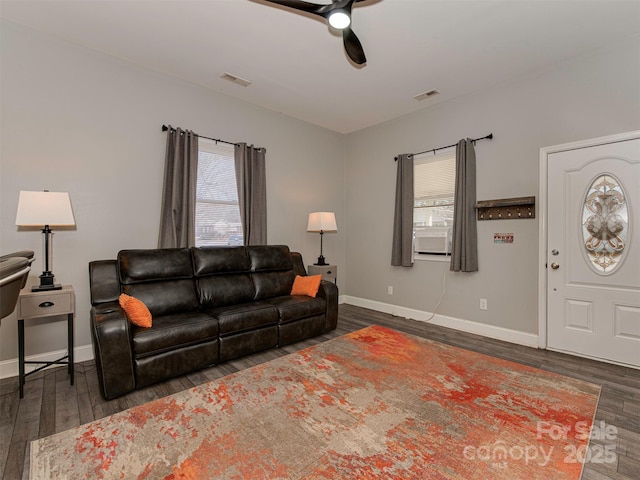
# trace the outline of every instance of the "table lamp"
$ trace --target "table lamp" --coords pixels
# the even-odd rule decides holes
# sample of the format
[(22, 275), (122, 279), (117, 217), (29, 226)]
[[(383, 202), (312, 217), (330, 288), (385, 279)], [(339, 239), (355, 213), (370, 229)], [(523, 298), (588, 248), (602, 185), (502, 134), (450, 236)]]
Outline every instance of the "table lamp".
[(20, 191), (15, 225), (23, 227), (41, 227), (43, 235), (43, 255), (45, 259), (44, 270), (40, 276), (40, 285), (32, 287), (32, 291), (38, 291), (57, 290), (62, 288), (60, 284), (54, 284), (55, 277), (52, 272), (53, 246), (53, 233), (50, 226), (76, 226), (68, 192), (51, 192), (46, 191)]
[(320, 256), (318, 257), (318, 261), (315, 265), (323, 266), (328, 265), (325, 261), (325, 257), (323, 255), (323, 234), (326, 232), (337, 232), (337, 227), (334, 212), (315, 212), (309, 214), (307, 232), (320, 232), (321, 247)]

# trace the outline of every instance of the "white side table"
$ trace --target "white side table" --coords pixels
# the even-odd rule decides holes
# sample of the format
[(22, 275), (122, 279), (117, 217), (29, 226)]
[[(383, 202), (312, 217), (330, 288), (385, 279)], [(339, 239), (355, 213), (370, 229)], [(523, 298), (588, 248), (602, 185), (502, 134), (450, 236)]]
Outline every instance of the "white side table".
[[(25, 378), (29, 375), (54, 364), (67, 364), (71, 385), (74, 385), (74, 362), (73, 358), (74, 340), (74, 333), (75, 293), (73, 287), (69, 285), (65, 285), (59, 290), (32, 292), (31, 285), (27, 284), (25, 288), (21, 290), (16, 308), (18, 323), (19, 388), (21, 398), (23, 398)], [(57, 360), (51, 361), (25, 361), (24, 342), (24, 321), (26, 320), (67, 314), (68, 351), (66, 355)], [(40, 364), (41, 366), (25, 374), (25, 364)]]
[(309, 275), (322, 275), (322, 280), (331, 281), (337, 283), (337, 265), (308, 265), (307, 270)]

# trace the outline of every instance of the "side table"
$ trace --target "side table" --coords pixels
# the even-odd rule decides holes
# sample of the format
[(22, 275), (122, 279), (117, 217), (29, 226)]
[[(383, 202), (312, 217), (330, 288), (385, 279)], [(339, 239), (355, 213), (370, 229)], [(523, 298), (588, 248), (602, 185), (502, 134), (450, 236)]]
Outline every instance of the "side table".
[[(71, 385), (74, 385), (74, 362), (73, 358), (74, 340), (74, 333), (75, 293), (73, 287), (69, 285), (65, 285), (59, 290), (32, 292), (31, 287), (28, 283), (25, 289), (21, 290), (16, 308), (18, 323), (18, 349), (19, 371), (19, 388), (20, 398), (23, 398), (25, 378), (31, 374), (55, 364), (67, 364)], [(61, 315), (67, 314), (67, 331), (68, 335), (67, 344), (68, 351), (66, 355), (54, 361), (25, 361), (24, 340), (24, 320)], [(40, 364), (41, 366), (25, 374), (25, 364)]]
[(308, 275), (322, 275), (322, 280), (331, 281), (337, 283), (337, 265), (307, 265)]

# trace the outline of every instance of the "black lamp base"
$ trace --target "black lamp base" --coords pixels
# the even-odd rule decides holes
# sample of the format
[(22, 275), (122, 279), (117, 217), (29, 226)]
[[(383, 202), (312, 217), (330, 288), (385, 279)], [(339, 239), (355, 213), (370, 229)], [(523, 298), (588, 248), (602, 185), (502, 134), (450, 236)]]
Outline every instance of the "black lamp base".
[(59, 284), (55, 284), (53, 285), (44, 285), (33, 286), (31, 290), (33, 292), (44, 291), (61, 290), (63, 285)]
[(322, 255), (321, 254), (318, 258), (318, 262), (313, 265), (320, 266), (325, 266), (330, 264), (326, 263), (325, 258), (323, 255)]
[(40, 285), (34, 286), (32, 288), (32, 292), (42, 291), (61, 290), (63, 285), (54, 283), (55, 276), (50, 272), (43, 272), (40, 276)]

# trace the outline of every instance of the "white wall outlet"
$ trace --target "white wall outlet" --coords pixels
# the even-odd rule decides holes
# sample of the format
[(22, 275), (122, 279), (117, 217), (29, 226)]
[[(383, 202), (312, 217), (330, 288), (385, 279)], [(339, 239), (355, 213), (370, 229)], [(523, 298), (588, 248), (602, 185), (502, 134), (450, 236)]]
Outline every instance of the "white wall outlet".
[(480, 309), (483, 310), (487, 310), (488, 308), (487, 299), (480, 299)]
[(387, 292), (389, 295), (393, 295), (393, 286), (388, 286), (388, 288)]

